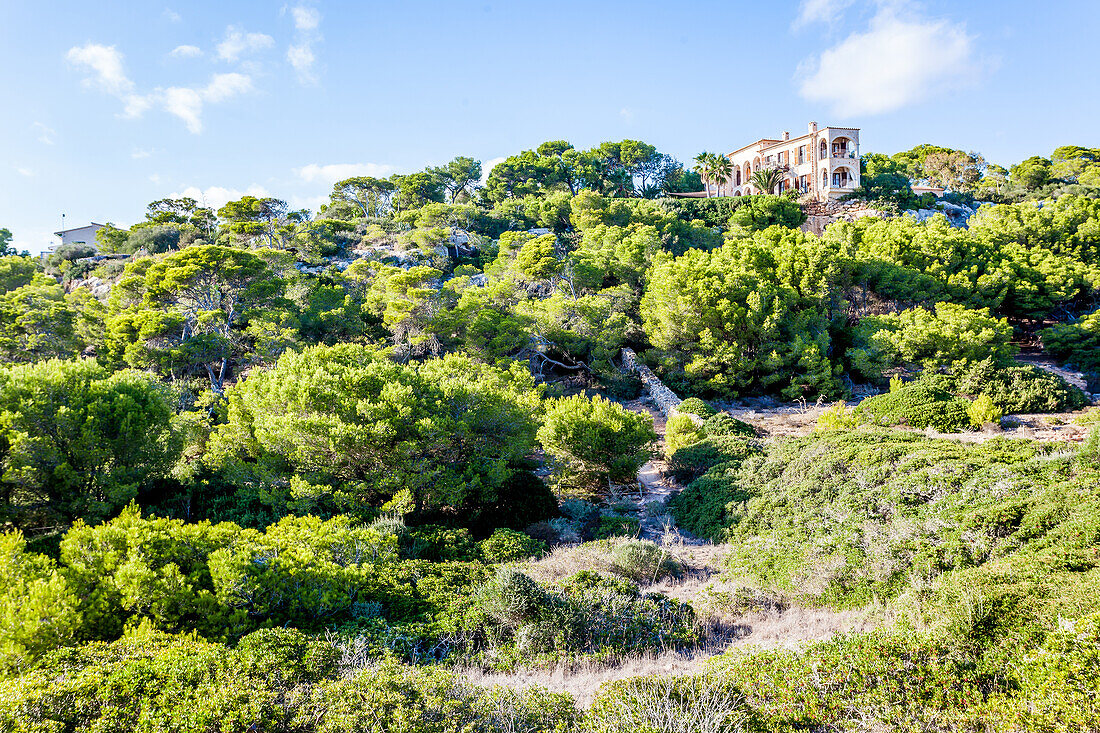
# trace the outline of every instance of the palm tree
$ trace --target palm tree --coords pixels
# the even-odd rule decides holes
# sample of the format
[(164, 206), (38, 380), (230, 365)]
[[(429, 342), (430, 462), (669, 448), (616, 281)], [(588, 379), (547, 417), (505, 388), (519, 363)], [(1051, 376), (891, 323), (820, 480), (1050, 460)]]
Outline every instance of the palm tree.
[(713, 164), (714, 154), (706, 151), (703, 151), (694, 158), (694, 165), (693, 170), (699, 174), (705, 185), (706, 197), (710, 198), (710, 182), (713, 169)]
[(764, 193), (768, 194), (773, 193), (775, 188), (780, 184), (783, 179), (783, 173), (778, 168), (772, 167), (767, 167), (753, 173), (749, 180), (752, 185)]
[(721, 185), (729, 181), (733, 174), (733, 167), (731, 162), (725, 155), (715, 155), (712, 160), (711, 175), (717, 182), (719, 186), (719, 193)]

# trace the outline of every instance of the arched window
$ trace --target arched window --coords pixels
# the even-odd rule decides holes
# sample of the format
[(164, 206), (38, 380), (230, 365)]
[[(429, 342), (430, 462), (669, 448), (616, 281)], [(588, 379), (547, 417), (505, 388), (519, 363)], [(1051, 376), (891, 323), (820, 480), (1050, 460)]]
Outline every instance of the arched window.
[(753, 171), (760, 171), (761, 161), (759, 157), (756, 157), (753, 162)]
[(828, 154), (828, 150), (826, 141), (822, 140), (820, 144), (820, 158), (825, 159)]
[(742, 182), (742, 174), (740, 168), (738, 167), (735, 174), (735, 185), (739, 187)]
[[(824, 187), (828, 187), (828, 175), (827, 171), (823, 171), (822, 174), (822, 186)], [(821, 144), (824, 146), (824, 143)]]

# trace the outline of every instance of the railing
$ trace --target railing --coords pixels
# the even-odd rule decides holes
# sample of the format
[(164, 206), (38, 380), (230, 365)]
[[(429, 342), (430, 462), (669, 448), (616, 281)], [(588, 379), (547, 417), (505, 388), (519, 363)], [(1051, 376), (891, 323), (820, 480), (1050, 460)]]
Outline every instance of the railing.
[(819, 154), (819, 159), (822, 160), (829, 158), (855, 159), (858, 157), (856, 150), (843, 150), (841, 151), (834, 151), (831, 155), (823, 152)]

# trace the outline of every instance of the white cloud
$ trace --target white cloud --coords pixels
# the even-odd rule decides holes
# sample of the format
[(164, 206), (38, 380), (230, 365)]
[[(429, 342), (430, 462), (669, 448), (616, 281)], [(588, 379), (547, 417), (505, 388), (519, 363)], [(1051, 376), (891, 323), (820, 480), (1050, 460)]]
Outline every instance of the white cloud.
[(229, 26), (226, 31), (226, 35), (222, 42), (217, 45), (218, 57), (229, 62), (237, 61), (242, 55), (259, 51), (274, 46), (274, 40), (271, 36), (261, 33), (244, 33), (233, 26)]
[(205, 104), (222, 102), (253, 90), (251, 76), (237, 72), (214, 74), (205, 87), (180, 87), (158, 88), (147, 94), (135, 94), (133, 82), (123, 72), (122, 55), (115, 48), (94, 44), (70, 49), (67, 56), (70, 62), (91, 73), (84, 83), (99, 88), (120, 99), (124, 105), (121, 117), (136, 119), (155, 106), (183, 120), (190, 133), (199, 134), (202, 130), (202, 113)]
[(150, 157), (152, 155), (152, 151), (147, 150), (138, 148), (135, 148), (131, 153), (131, 158), (136, 159), (142, 159)]
[(31, 125), (32, 129), (38, 132), (38, 141), (47, 145), (54, 145), (56, 132), (41, 122), (36, 122)]
[(962, 25), (944, 21), (901, 16), (892, 5), (881, 5), (866, 31), (854, 33), (799, 69), (801, 96), (807, 100), (830, 105), (832, 113), (842, 117), (889, 112), (921, 101), (938, 92), (961, 86), (972, 80), (979, 65), (974, 56), (973, 40)]
[(845, 9), (852, 4), (853, 0), (802, 0), (798, 15), (791, 25), (794, 30), (813, 24), (823, 24), (830, 27), (835, 24)]
[(203, 99), (212, 103), (224, 101), (238, 95), (246, 93), (253, 90), (251, 78), (245, 74), (235, 73), (214, 74), (210, 82), (202, 92)]
[(214, 74), (206, 87), (199, 89), (184, 87), (173, 87), (158, 92), (157, 97), (166, 111), (183, 120), (189, 131), (195, 134), (201, 133), (203, 127), (201, 117), (205, 102), (218, 103), (252, 90), (251, 78), (246, 75), (235, 73)]
[(291, 9), (294, 24), (297, 32), (295, 42), (287, 47), (286, 59), (294, 69), (301, 84), (313, 84), (317, 83), (317, 77), (313, 70), (316, 60), (313, 45), (321, 40), (321, 36), (318, 31), (321, 19), (320, 13), (314, 8), (300, 4)]
[(177, 58), (191, 58), (201, 56), (203, 55), (203, 51), (199, 47), (192, 45), (181, 45), (174, 48), (169, 54), (171, 56)]
[(159, 184), (161, 181), (161, 176), (156, 173), (151, 174), (147, 177), (149, 181), (154, 184)]
[(331, 203), (329, 195), (306, 196), (292, 195), (287, 200), (291, 209), (308, 209), (316, 213), (322, 205), (326, 205)]
[(363, 176), (382, 177), (387, 176), (395, 171), (395, 167), (387, 164), (366, 163), (364, 164), (330, 164), (326, 165), (310, 164), (294, 170), (295, 174), (304, 181), (308, 183), (320, 182), (330, 186), (336, 182), (343, 179), (356, 176)]
[(177, 23), (181, 21), (182, 19), (181, 15), (177, 12), (169, 8), (165, 8), (163, 12), (163, 16), (170, 22)]
[(309, 43), (289, 46), (287, 52), (287, 59), (297, 73), (300, 81), (304, 83), (314, 83), (317, 79), (312, 72), (312, 68), (315, 61), (315, 57)]
[(203, 96), (197, 91), (190, 88), (171, 87), (160, 92), (159, 97), (165, 111), (183, 120), (189, 131), (198, 135), (202, 130), (201, 116), (203, 104)]
[(114, 96), (123, 97), (133, 91), (133, 83), (126, 75), (123, 69), (123, 56), (115, 47), (90, 43), (83, 46), (70, 48), (66, 56), (69, 63), (92, 73), (90, 77), (85, 78), (84, 85), (91, 87), (97, 87)]
[(34, 177), (34, 171), (28, 168), (24, 167), (16, 167), (16, 172), (21, 175), (25, 177)]
[(251, 195), (259, 198), (271, 196), (269, 192), (263, 187), (257, 184), (253, 184), (244, 190), (214, 186), (204, 189), (194, 186), (185, 187), (182, 191), (170, 194), (171, 198), (188, 197), (194, 199), (202, 204), (216, 209), (220, 208), (230, 201), (239, 199), (246, 195)]
[(481, 183), (484, 184), (487, 180), (489, 175), (494, 167), (506, 160), (506, 157), (496, 157), (484, 162), (482, 166), (482, 176)]
[(633, 110), (627, 107), (622, 107), (619, 112), (619, 116), (626, 122), (631, 124), (634, 120), (635, 114)]
[(294, 7), (291, 11), (296, 29), (303, 31), (311, 31), (316, 29), (319, 25), (321, 17), (319, 13), (316, 9), (301, 5)]

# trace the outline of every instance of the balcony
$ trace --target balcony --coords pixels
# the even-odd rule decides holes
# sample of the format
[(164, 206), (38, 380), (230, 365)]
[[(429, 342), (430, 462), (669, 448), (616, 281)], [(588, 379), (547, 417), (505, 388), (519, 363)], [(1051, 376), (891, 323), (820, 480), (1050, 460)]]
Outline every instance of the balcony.
[(822, 160), (831, 158), (840, 159), (846, 159), (853, 160), (858, 158), (858, 154), (856, 150), (842, 150), (838, 151), (835, 151), (830, 154), (828, 153), (819, 153), (819, 159)]

